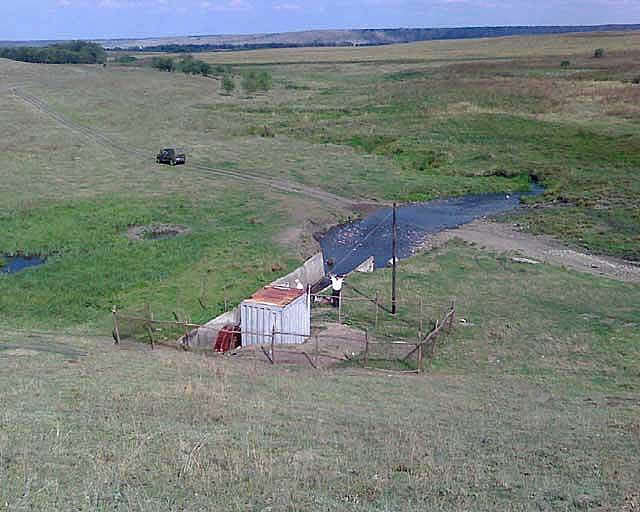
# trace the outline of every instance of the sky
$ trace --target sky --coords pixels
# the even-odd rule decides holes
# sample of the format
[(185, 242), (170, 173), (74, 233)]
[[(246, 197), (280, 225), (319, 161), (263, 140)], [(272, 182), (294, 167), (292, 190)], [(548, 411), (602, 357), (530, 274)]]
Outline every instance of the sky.
[(301, 0), (0, 0), (0, 40), (131, 38), (185, 35), (233, 34), (295, 31), (312, 29), (355, 28), (439, 27), (522, 25), (588, 25), (618, 23), (640, 23), (640, 0), (315, 0), (311, 1)]

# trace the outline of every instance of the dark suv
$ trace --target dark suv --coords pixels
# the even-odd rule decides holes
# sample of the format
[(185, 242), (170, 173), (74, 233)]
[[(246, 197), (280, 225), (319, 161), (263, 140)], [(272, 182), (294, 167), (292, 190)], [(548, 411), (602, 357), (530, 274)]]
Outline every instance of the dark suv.
[(156, 159), (156, 163), (167, 163), (171, 165), (185, 164), (186, 160), (184, 149), (170, 148), (163, 149), (157, 154)]

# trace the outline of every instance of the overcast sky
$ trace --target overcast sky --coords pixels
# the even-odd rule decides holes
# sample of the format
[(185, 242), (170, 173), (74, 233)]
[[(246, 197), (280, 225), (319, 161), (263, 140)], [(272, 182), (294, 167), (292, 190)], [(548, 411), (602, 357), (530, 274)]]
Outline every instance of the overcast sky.
[(312, 1), (298, 0), (0, 0), (0, 40), (95, 38), (274, 32), (332, 28), (441, 27), (501, 25), (562, 25), (624, 23), (640, 23), (640, 0), (316, 0)]

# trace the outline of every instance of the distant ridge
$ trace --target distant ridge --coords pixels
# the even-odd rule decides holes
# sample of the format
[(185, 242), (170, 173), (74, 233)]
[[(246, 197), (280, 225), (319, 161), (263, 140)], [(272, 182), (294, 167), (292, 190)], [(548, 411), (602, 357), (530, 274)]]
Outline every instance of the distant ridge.
[[(387, 28), (369, 29), (315, 30), (292, 32), (230, 35), (208, 35), (121, 39), (92, 39), (107, 49), (174, 51), (200, 51), (289, 47), (379, 45), (434, 40), (481, 38), (510, 36), (623, 31), (633, 31), (640, 30), (640, 24), (606, 24), (607, 25), (551, 26), (509, 26), (442, 28)], [(0, 41), (0, 47), (13, 46), (44, 46), (60, 41)]]

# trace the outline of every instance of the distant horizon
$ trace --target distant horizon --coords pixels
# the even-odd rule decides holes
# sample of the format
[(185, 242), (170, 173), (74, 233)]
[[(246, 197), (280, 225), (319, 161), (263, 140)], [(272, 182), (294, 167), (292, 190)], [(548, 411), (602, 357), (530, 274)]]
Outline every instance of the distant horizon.
[(165, 37), (187, 37), (201, 35), (234, 35), (333, 30), (392, 28), (433, 28), (618, 25), (640, 23), (640, 0), (564, 0), (560, 3), (550, 0), (317, 0), (311, 2), (307, 0), (4, 0), (0, 5), (0, 16), (4, 21), (0, 37), (4, 41), (39, 41), (85, 39), (141, 39)]
[(0, 39), (0, 43), (56, 42), (61, 41), (86, 40), (96, 41), (115, 40), (144, 40), (178, 38), (189, 38), (247, 36), (278, 34), (332, 31), (389, 30), (412, 29), (454, 29), (477, 28), (529, 28), (542, 27), (549, 28), (553, 27), (562, 28), (609, 27), (624, 27), (637, 26), (640, 30), (640, 22), (636, 23), (602, 23), (580, 24), (519, 24), (497, 25), (486, 24), (470, 25), (412, 26), (390, 26), (333, 28), (311, 28), (277, 31), (235, 32), (187, 33), (178, 33), (147, 35), (142, 36), (132, 35), (104, 36), (77, 37), (59, 38), (17, 39)]

